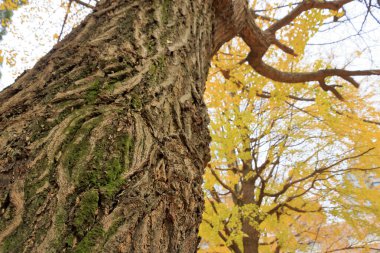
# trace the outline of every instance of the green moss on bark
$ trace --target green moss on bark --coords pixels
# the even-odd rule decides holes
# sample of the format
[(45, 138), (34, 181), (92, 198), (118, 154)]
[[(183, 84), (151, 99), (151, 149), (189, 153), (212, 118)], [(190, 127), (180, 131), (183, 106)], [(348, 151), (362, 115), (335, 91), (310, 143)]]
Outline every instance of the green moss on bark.
[(168, 22), (170, 13), (169, 13), (171, 5), (171, 0), (162, 0), (162, 5), (161, 3), (162, 9), (162, 22), (165, 26)]
[(28, 229), (26, 224), (21, 224), (16, 231), (15, 231), (4, 240), (2, 246), (2, 253), (6, 253), (21, 252), (23, 251), (23, 244), (25, 241), (29, 233), (28, 234)]
[(91, 189), (83, 194), (80, 201), (79, 208), (76, 210), (73, 224), (76, 230), (76, 233), (81, 237), (85, 236), (88, 230), (88, 229), (92, 227), (94, 223), (96, 218), (96, 214), (98, 209), (99, 195), (98, 191), (94, 189)]
[(120, 188), (124, 181), (120, 176), (124, 171), (128, 169), (133, 146), (133, 141), (131, 137), (127, 136), (121, 137), (114, 143), (114, 147), (110, 150), (110, 144), (103, 141), (96, 144), (97, 148), (94, 152), (91, 162), (86, 169), (83, 170), (79, 176), (78, 183), (80, 188), (84, 189), (93, 188), (99, 188), (102, 196), (105, 199), (112, 199), (115, 194)]
[(160, 57), (154, 61), (151, 65), (147, 74), (147, 82), (149, 86), (154, 86), (162, 82), (167, 76), (167, 71), (165, 71), (166, 66), (166, 62), (164, 57)]
[(101, 84), (100, 80), (96, 79), (91, 85), (91, 86), (88, 90), (86, 94), (85, 99), (88, 104), (94, 104), (97, 99), (101, 88)]
[(113, 222), (111, 226), (108, 230), (105, 236), (106, 238), (107, 241), (111, 236), (115, 234), (120, 226), (125, 223), (125, 219), (124, 217), (120, 217), (118, 218)]
[[(74, 238), (75, 238), (75, 236), (71, 234), (67, 237), (65, 242), (65, 238), (66, 234), (67, 236), (66, 225), (68, 221), (68, 213), (64, 207), (58, 207), (58, 209), (57, 213), (55, 217), (55, 224), (56, 238), (52, 241), (50, 243), (50, 247), (49, 245), (50, 251), (48, 252), (60, 252), (62, 247), (62, 243), (68, 244), (69, 237)], [(72, 247), (72, 245), (69, 246)]]
[(99, 238), (101, 238), (104, 236), (104, 232), (101, 226), (99, 225), (95, 225), (78, 244), (74, 250), (73, 252), (76, 253), (89, 253), (93, 252), (92, 248), (94, 248)]
[[(73, 123), (74, 124), (67, 129), (68, 135), (67, 142), (62, 150), (66, 150), (64, 155), (64, 159), (63, 164), (68, 170), (70, 176), (72, 176), (74, 168), (79, 172), (83, 166), (84, 158), (88, 155), (90, 146), (89, 139), (92, 130), (98, 125), (101, 120), (101, 116), (90, 120), (83, 124), (86, 119), (81, 119)], [(80, 139), (77, 143), (76, 141), (76, 137)]]
[(139, 95), (138, 94), (134, 94), (131, 99), (131, 107), (136, 110), (141, 110), (142, 106), (142, 101)]

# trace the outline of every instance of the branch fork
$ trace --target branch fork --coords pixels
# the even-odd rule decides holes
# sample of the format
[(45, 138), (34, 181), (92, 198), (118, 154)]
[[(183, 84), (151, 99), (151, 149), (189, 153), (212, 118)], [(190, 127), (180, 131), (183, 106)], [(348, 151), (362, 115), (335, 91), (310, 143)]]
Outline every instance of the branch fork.
[(257, 26), (254, 20), (260, 17), (255, 14), (254, 10), (250, 10), (246, 0), (224, 0), (220, 1), (215, 1), (214, 5), (217, 11), (215, 31), (214, 52), (216, 53), (221, 46), (226, 42), (236, 36), (240, 36), (249, 47), (251, 51), (244, 62), (248, 62), (253, 69), (259, 74), (278, 82), (291, 83), (300, 83), (317, 82), (324, 91), (330, 91), (337, 99), (344, 101), (343, 97), (336, 88), (342, 86), (326, 84), (326, 78), (331, 77), (340, 77), (358, 89), (359, 83), (352, 77), (357, 76), (361, 76), (380, 75), (380, 70), (369, 70), (353, 71), (342, 69), (324, 69), (313, 72), (300, 72), (300, 73), (280, 71), (267, 64), (262, 60), (271, 45), (274, 45), (287, 54), (297, 57), (297, 53), (290, 47), (279, 41), (276, 37), (276, 32), (282, 28), (289, 25), (304, 12), (314, 9), (324, 9), (337, 11), (354, 0), (317, 1), (319, 0), (305, 0), (300, 3), (284, 17), (274, 22), (268, 29), (264, 30)]

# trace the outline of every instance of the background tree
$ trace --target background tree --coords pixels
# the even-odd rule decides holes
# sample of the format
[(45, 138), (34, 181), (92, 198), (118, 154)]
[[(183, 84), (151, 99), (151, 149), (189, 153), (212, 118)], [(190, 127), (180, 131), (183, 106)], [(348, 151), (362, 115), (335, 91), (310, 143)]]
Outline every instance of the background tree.
[[(253, 73), (244, 65), (236, 67), (247, 50), (241, 40), (233, 40), (224, 47), (214, 59), (207, 87), (206, 99), (211, 115), (210, 129), (212, 138), (211, 151), (212, 157), (205, 174), (206, 204), (200, 235), (204, 242), (202, 252), (308, 252), (314, 249), (324, 252), (346, 251), (352, 249), (380, 249), (372, 244), (380, 241), (379, 207), (376, 199), (380, 198), (380, 191), (369, 187), (367, 180), (370, 175), (380, 178), (380, 162), (378, 137), (380, 133), (378, 113), (368, 102), (372, 94), (360, 96), (350, 88), (344, 90), (344, 102), (335, 101), (325, 93), (315, 89), (305, 88), (305, 84), (298, 84), (289, 89), (284, 89), (283, 85)], [(317, 10), (301, 18), (285, 31), (284, 36), (297, 40), (298, 52), (302, 52), (313, 32), (307, 31), (308, 27), (317, 27), (332, 15)], [(281, 59), (274, 66), (296, 71), (306, 67), (320, 68), (319, 61), (312, 66), (304, 66), (301, 55), (297, 60), (289, 56)], [(269, 51), (266, 56), (270, 59), (277, 51)]]
[(343, 99), (337, 87), (328, 82), (336, 76), (358, 86), (352, 76), (380, 74), (378, 70), (351, 71), (339, 69), (322, 69), (315, 72), (291, 73), (285, 69), (277, 70), (264, 62), (266, 53), (273, 44), (285, 52), (294, 55), (293, 50), (275, 37), (276, 31), (293, 23), (296, 17), (314, 8), (338, 10), (349, 1), (305, 1), (295, 6), (293, 11), (266, 27), (260, 27), (254, 22), (259, 18), (246, 1), (192, 1), (147, 1), (101, 0), (85, 20), (60, 42), (30, 70), (21, 75), (14, 84), (0, 92), (0, 164), (1, 180), (0, 199), (1, 207), (0, 240), (3, 252), (105, 252), (195, 252), (198, 241), (197, 234), (203, 208), (202, 178), (203, 170), (209, 159), (209, 147), (208, 118), (203, 96), (210, 60), (223, 44), (236, 36), (240, 36), (251, 49), (246, 60), (256, 72), (271, 79), (288, 83), (311, 82)]
[[(378, 220), (380, 215), (377, 200), (380, 196), (380, 191), (368, 187), (366, 180), (371, 172), (375, 177), (379, 177), (380, 162), (378, 137), (380, 130), (377, 124), (364, 122), (359, 114), (376, 118), (377, 112), (350, 92), (343, 96), (348, 98), (345, 103), (332, 102), (325, 94), (298, 87), (289, 93), (280, 91), (282, 87), (259, 76), (246, 72), (245, 66), (230, 71), (226, 69), (240, 51), (233, 50), (236, 45), (228, 47), (228, 53), (221, 52), (211, 71), (218, 73), (211, 77), (208, 83), (207, 101), (211, 112), (210, 130), (213, 141), (211, 147), (212, 157), (205, 174), (206, 208), (200, 234), (207, 244), (205, 252), (223, 252), (223, 246), (235, 252), (293, 252), (297, 250), (308, 251), (316, 245), (323, 245), (330, 250), (345, 249), (355, 241), (356, 248), (360, 247), (365, 248), (370, 241), (380, 237)], [(222, 76), (223, 72), (228, 74), (229, 80)], [(351, 112), (343, 115), (342, 111)]]

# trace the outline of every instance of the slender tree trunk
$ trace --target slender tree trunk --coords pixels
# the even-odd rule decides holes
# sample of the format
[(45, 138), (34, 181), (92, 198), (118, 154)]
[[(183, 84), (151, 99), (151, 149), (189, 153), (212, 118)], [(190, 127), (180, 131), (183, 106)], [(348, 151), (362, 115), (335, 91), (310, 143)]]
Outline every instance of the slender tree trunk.
[[(244, 252), (255, 253), (259, 253), (259, 246), (260, 232), (258, 228), (259, 224), (259, 217), (257, 217), (257, 214), (254, 209), (253, 212), (249, 214), (247, 212), (242, 218), (242, 232), (246, 235), (243, 239), (243, 244)], [(242, 182), (242, 198), (239, 202), (239, 205), (244, 206), (253, 205), (257, 205), (259, 208), (259, 204), (255, 198), (255, 192), (256, 188), (254, 180), (249, 174), (253, 170), (252, 165), (252, 160), (243, 162), (243, 176), (244, 180)]]
[(209, 158), (208, 144), (210, 140), (207, 128), (208, 118), (203, 98), (204, 87), (212, 51), (212, 12), (211, 1), (199, 0), (163, 0), (107, 1), (103, 0), (89, 17), (30, 70), (25, 73), (10, 87), (0, 93), (0, 241), (3, 252), (196, 252), (197, 234), (203, 208), (203, 202), (201, 186), (203, 169)]
[(254, 253), (258, 253), (259, 251), (259, 243), (260, 233), (253, 225), (249, 224), (249, 220), (245, 220), (243, 221), (242, 230), (247, 236), (243, 238), (243, 242), (244, 252)]

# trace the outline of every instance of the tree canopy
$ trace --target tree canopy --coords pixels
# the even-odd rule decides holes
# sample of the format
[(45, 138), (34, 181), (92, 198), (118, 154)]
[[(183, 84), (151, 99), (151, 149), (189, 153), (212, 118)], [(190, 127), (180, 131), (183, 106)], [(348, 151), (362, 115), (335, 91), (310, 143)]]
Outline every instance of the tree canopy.
[[(251, 71), (250, 65), (244, 64), (244, 55), (250, 51), (241, 39), (234, 39), (222, 48), (214, 58), (207, 86), (206, 97), (211, 117), (210, 129), (212, 138), (211, 150), (212, 158), (206, 170), (205, 187), (206, 208), (200, 234), (204, 241), (202, 252), (250, 252), (250, 242), (257, 240), (259, 252), (308, 252), (313, 249), (323, 252), (343, 251), (353, 249), (370, 250), (379, 239), (380, 224), (376, 221), (380, 219), (379, 205), (380, 191), (369, 184), (370, 178), (380, 178), (379, 138), (380, 134), (378, 110), (369, 102), (374, 93), (359, 94), (355, 87), (344, 86), (344, 80), (328, 79), (340, 92), (332, 90), (331, 95), (319, 89), (317, 84), (296, 83), (290, 87)], [(271, 63), (271, 67), (291, 72), (301, 72), (305, 69), (318, 71), (322, 67), (331, 68), (332, 60), (304, 61), (308, 56), (303, 53), (307, 44), (325, 21), (340, 15), (337, 11), (325, 12), (321, 10), (308, 11), (283, 31), (278, 39), (296, 45), (297, 57), (288, 54), (278, 57), (277, 49), (270, 49), (265, 56)], [(259, 26), (265, 26), (274, 18), (269, 16), (257, 22)], [(275, 11), (269, 14), (275, 16)]]

